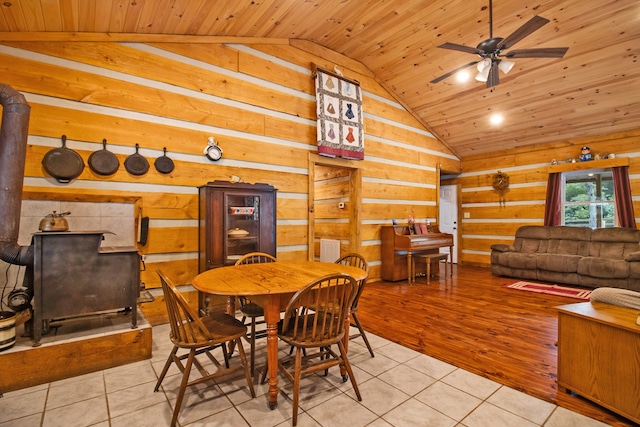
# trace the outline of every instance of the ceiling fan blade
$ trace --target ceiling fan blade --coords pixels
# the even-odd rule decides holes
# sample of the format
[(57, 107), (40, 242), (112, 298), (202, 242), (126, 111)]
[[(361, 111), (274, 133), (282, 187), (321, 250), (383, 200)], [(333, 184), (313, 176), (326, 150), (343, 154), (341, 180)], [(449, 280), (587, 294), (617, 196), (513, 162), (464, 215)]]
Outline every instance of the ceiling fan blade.
[(540, 48), (528, 49), (516, 50), (510, 51), (503, 55), (499, 55), (508, 58), (562, 58), (565, 54), (569, 47), (563, 47), (561, 48)]
[(505, 49), (511, 47), (519, 41), (532, 33), (546, 24), (551, 21), (547, 19), (536, 15), (510, 35), (497, 44), (497, 49)]
[(467, 46), (448, 42), (446, 42), (436, 47), (440, 48), (452, 50), (460, 51), (473, 54), (477, 54), (482, 53), (482, 51), (474, 47)]
[(431, 81), (430, 83), (433, 84), (437, 83), (453, 75), (462, 70), (477, 64), (480, 61), (474, 61), (469, 63), (455, 69)]
[(499, 72), (498, 61), (492, 61), (491, 67), (489, 71), (488, 77), (486, 83), (486, 88), (490, 88), (499, 84)]

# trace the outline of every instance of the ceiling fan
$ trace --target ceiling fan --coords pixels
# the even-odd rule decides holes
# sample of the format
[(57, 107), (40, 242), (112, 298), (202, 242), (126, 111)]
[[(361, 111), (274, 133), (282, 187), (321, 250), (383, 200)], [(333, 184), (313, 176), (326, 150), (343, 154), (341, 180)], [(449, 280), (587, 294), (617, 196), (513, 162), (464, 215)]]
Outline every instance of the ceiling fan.
[(499, 84), (499, 69), (506, 73), (513, 67), (514, 62), (502, 58), (562, 58), (568, 49), (567, 47), (557, 48), (538, 48), (504, 51), (543, 26), (551, 21), (545, 18), (536, 15), (506, 38), (493, 37), (492, 4), (492, 0), (489, 0), (489, 11), (490, 37), (479, 44), (475, 48), (468, 46), (447, 42), (436, 47), (440, 48), (454, 50), (478, 55), (480, 59), (461, 66), (431, 81), (432, 84), (437, 83), (465, 69), (477, 64), (478, 74), (475, 80), (486, 81), (486, 87), (490, 88)]

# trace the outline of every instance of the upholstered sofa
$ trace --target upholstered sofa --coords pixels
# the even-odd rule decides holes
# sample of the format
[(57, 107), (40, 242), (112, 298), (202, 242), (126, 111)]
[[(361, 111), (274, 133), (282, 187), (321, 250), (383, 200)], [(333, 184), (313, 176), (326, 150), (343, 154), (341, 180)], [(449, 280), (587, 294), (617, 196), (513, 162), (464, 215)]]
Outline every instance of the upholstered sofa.
[(494, 275), (541, 281), (549, 283), (571, 284), (590, 288), (611, 287), (640, 291), (640, 230), (629, 228), (617, 228), (595, 229), (580, 227), (558, 226), (522, 226), (516, 232), (513, 245), (495, 244), (491, 246), (491, 270)]

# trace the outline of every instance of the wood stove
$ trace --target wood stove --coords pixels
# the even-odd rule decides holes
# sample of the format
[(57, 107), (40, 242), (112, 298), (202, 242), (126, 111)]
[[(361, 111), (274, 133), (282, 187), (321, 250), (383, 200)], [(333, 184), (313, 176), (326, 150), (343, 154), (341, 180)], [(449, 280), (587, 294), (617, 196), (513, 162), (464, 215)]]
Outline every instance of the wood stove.
[(99, 247), (104, 235), (107, 231), (62, 231), (60, 232), (38, 232), (33, 234), (32, 243), (34, 251), (33, 276), (33, 315), (31, 324), (34, 346), (39, 346), (43, 331), (50, 319), (82, 315), (103, 311), (119, 309), (130, 310), (132, 328), (137, 327), (137, 301), (140, 291), (140, 258), (136, 247)]

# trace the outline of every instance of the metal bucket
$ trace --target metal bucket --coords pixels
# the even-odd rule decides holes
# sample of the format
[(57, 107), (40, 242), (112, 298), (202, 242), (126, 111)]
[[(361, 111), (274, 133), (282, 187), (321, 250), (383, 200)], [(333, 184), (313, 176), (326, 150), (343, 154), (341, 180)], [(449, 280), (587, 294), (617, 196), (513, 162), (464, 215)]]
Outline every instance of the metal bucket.
[(2, 311), (0, 314), (0, 352), (13, 347), (16, 341), (16, 336), (15, 325), (16, 317), (15, 313), (7, 311)]

